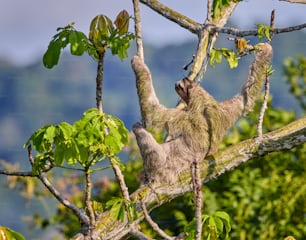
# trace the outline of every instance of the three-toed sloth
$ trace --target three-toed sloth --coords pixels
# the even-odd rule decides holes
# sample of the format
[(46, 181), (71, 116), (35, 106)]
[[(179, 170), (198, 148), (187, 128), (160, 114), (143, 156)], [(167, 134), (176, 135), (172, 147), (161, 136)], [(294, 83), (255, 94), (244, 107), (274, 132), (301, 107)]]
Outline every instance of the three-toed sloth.
[[(143, 159), (146, 181), (157, 183), (165, 183), (172, 184), (177, 180), (181, 172), (188, 169), (193, 161), (203, 159), (208, 155), (216, 152), (221, 141), (225, 133), (235, 122), (240, 116), (252, 111), (257, 96), (260, 92), (272, 57), (272, 47), (267, 43), (261, 43), (256, 46), (255, 58), (249, 70), (248, 77), (242, 88), (241, 92), (231, 99), (222, 102), (218, 102), (207, 92), (202, 87), (186, 78), (176, 83), (175, 88), (179, 96), (185, 101), (186, 105), (185, 109), (167, 108), (160, 104), (153, 87), (150, 71), (141, 58), (134, 56), (132, 64), (136, 77), (136, 81), (143, 124), (137, 123), (132, 127)], [(162, 129), (166, 130), (171, 139), (161, 144), (157, 143), (151, 134), (144, 128)]]

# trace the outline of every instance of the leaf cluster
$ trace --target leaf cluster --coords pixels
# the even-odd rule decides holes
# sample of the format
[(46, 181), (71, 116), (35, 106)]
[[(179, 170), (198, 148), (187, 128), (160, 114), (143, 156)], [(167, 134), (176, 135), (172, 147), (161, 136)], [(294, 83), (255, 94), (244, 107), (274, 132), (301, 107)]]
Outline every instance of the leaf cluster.
[(89, 109), (84, 113), (83, 117), (71, 125), (67, 122), (63, 122), (56, 125), (47, 125), (33, 133), (25, 144), (27, 147), (30, 143), (38, 153), (35, 157), (34, 161), (33, 170), (34, 174), (44, 171), (49, 165), (60, 167), (65, 164), (72, 165), (80, 164), (84, 169), (88, 169), (96, 163), (109, 157), (113, 157), (129, 142), (128, 131), (121, 120), (108, 114), (102, 114), (96, 109)]
[[(202, 239), (213, 240), (217, 240), (221, 238), (222, 236), (222, 239), (229, 239), (229, 232), (231, 231), (230, 218), (228, 214), (226, 212), (222, 211), (216, 211), (215, 213), (211, 214), (203, 214), (202, 217), (203, 230), (203, 235)], [(188, 233), (188, 236), (184, 239), (188, 240), (192, 240), (196, 238), (195, 237), (196, 222), (194, 218), (191, 222), (186, 224), (184, 228), (184, 232)]]
[(212, 49), (211, 53), (210, 54), (210, 64), (211, 66), (215, 66), (215, 63), (219, 63), (221, 62), (223, 57), (227, 60), (228, 63), (230, 68), (236, 68), (238, 65), (239, 56), (235, 53), (236, 52), (227, 48), (220, 48), (218, 49)]
[(137, 214), (135, 206), (135, 204), (131, 201), (126, 200), (120, 197), (114, 197), (106, 203), (106, 208), (110, 209), (110, 215), (115, 219), (121, 221), (123, 221), (126, 215), (130, 221), (132, 221), (137, 218)]
[(271, 34), (272, 28), (269, 26), (262, 24), (256, 24), (256, 25), (258, 29), (258, 37), (261, 39), (266, 37), (270, 42), (271, 40)]
[(110, 48), (113, 55), (118, 55), (121, 60), (127, 57), (127, 50), (130, 45), (130, 40), (134, 39), (134, 35), (128, 32), (129, 24), (129, 20), (130, 18), (127, 12), (124, 10), (119, 13), (113, 25), (112, 21), (105, 15), (99, 15), (94, 18), (90, 24), (89, 39), (93, 46), (96, 51), (93, 52), (93, 56), (98, 59), (98, 55), (105, 52), (106, 48)]
[(77, 31), (74, 27), (74, 22), (64, 27), (59, 27), (57, 30), (57, 34), (53, 36), (53, 38), (49, 44), (48, 48), (43, 57), (43, 63), (46, 68), (51, 68), (58, 64), (61, 53), (63, 49), (70, 45), (70, 51), (72, 55), (81, 56), (85, 51), (96, 60), (98, 60), (100, 55), (104, 55), (105, 51), (109, 48), (113, 55), (117, 55), (121, 60), (127, 57), (127, 50), (130, 45), (130, 41), (134, 39), (134, 35), (128, 32), (129, 22), (130, 17), (126, 11), (122, 10), (115, 19), (114, 24), (112, 22), (107, 16), (102, 14), (95, 17), (90, 24), (89, 37), (86, 36), (83, 32)]

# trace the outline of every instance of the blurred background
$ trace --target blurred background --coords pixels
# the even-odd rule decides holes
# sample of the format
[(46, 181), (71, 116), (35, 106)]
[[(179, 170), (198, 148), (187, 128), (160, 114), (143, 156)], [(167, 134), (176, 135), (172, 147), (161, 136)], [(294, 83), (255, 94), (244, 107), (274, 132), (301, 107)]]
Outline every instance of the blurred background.
[[(83, 112), (90, 107), (95, 107), (95, 85), (96, 63), (93, 59), (85, 55), (81, 57), (72, 56), (65, 52), (58, 65), (52, 69), (43, 68), (41, 59), (57, 29), (75, 21), (75, 28), (87, 34), (91, 20), (98, 14), (104, 14), (114, 19), (120, 10), (125, 9), (132, 15), (132, 1), (120, 0), (111, 1), (105, 0), (77, 1), (73, 0), (57, 1), (46, 0), (10, 1), (2, 0), (0, 14), (0, 159), (19, 164), (22, 169), (28, 170), (27, 152), (22, 146), (34, 131), (46, 124), (54, 124), (64, 121), (71, 123), (80, 118)], [(190, 61), (196, 48), (196, 37), (187, 31), (164, 19), (145, 6), (141, 6), (146, 60), (152, 71), (155, 86), (162, 103), (168, 106), (174, 106), (178, 99), (173, 89), (174, 83), (187, 74), (181, 67)], [(130, 67), (130, 60), (135, 52), (135, 46), (132, 42), (128, 58), (122, 61), (108, 53), (105, 64), (104, 89), (103, 98), (105, 112), (115, 115), (123, 120), (128, 129), (140, 118), (133, 73)], [(51, 200), (47, 203), (39, 199), (28, 201), (20, 196), (17, 189), (13, 191), (6, 187), (7, 181), (5, 176), (0, 175), (0, 225), (8, 226), (22, 233), (29, 239), (49, 239), (48, 234), (53, 235), (54, 229), (47, 233), (34, 228), (30, 229), (24, 219), (36, 212), (46, 216), (53, 213), (55, 203)], [(293, 4), (274, 0), (248, 0), (241, 3), (231, 18), (228, 26), (245, 29), (254, 29), (256, 23), (269, 24), (271, 11), (276, 10), (275, 27), (286, 27), (306, 22), (306, 6)], [(302, 30), (293, 33), (276, 35), (272, 43), (274, 50), (273, 67), (275, 71), (271, 78), (272, 105), (276, 108), (280, 107), (301, 113), (294, 99), (288, 92), (288, 88), (282, 76), (282, 64), (286, 57), (294, 57), (298, 54), (306, 55), (306, 31)], [(248, 66), (253, 58), (246, 57), (239, 65), (238, 69), (230, 70), (225, 62), (209, 68), (202, 85), (219, 100), (226, 99), (238, 92), (247, 75)], [(199, 22), (203, 22), (205, 18), (206, 1), (200, 0), (160, 1)], [(226, 36), (221, 36), (216, 46), (234, 48), (233, 43), (226, 40)], [(250, 38), (251, 43), (257, 39)]]

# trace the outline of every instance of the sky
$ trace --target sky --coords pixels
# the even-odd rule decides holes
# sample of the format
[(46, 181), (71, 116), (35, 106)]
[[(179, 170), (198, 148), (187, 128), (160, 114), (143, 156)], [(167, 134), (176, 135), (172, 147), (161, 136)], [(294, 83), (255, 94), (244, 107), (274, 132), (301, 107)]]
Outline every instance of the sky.
[[(132, 15), (132, 0), (89, 0), (85, 1), (75, 0), (0, 0), (1, 5), (0, 12), (0, 58), (4, 58), (16, 64), (27, 64), (36, 60), (42, 56), (57, 28), (68, 24), (74, 22), (77, 29), (87, 34), (90, 22), (97, 14), (104, 14), (114, 19), (118, 12), (125, 8)], [(269, 24), (271, 10), (276, 9), (276, 27), (284, 27), (294, 24), (306, 23), (306, 5), (289, 3), (277, 0), (244, 0), (238, 7), (231, 18), (236, 25), (232, 27), (254, 28), (256, 23), (260, 22)], [(171, 44), (179, 43), (195, 37), (194, 35), (161, 17), (145, 6), (141, 6), (141, 11), (143, 23), (143, 33), (145, 41), (154, 45)], [(190, 17), (199, 22), (202, 22), (206, 15), (206, 0), (161, 0), (161, 2)]]

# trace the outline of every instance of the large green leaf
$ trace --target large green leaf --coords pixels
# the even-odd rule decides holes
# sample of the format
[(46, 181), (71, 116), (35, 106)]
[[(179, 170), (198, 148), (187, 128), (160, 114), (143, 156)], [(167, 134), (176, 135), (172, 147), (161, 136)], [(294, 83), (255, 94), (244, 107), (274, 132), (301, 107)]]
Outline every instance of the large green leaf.
[(58, 64), (59, 58), (61, 53), (61, 49), (62, 47), (60, 42), (58, 41), (51, 41), (46, 52), (43, 57), (43, 63), (46, 68), (51, 68), (56, 65)]

